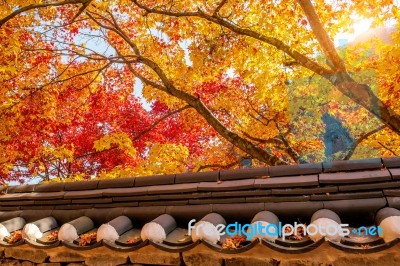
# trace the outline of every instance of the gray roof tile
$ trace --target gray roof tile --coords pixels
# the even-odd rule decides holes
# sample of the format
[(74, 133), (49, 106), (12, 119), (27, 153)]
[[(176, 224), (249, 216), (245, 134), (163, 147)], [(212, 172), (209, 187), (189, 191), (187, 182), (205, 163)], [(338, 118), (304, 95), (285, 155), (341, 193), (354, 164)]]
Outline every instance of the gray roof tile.
[(333, 193), (338, 191), (338, 187), (336, 186), (324, 186), (326, 187), (306, 188), (291, 188), (285, 189), (287, 188), (279, 189), (272, 189), (271, 193), (274, 195), (309, 195), (314, 194), (329, 193)]
[(216, 182), (200, 182), (198, 186), (198, 190), (201, 191), (222, 191), (239, 190), (250, 189), (254, 187), (254, 179), (247, 179), (243, 180), (224, 181)]
[(400, 167), (400, 156), (396, 156), (398, 157), (388, 157), (382, 158), (383, 163), (386, 168), (395, 168)]
[(323, 172), (337, 172), (346, 171), (367, 170), (378, 169), (382, 168), (382, 163), (381, 158), (371, 158), (373, 159), (354, 160), (344, 161), (340, 161), (324, 162), (323, 165)]
[(219, 171), (207, 171), (209, 172), (205, 172), (187, 173), (177, 174), (175, 178), (175, 184), (186, 183), (205, 182), (209, 182), (218, 181), (219, 177)]
[(271, 177), (286, 176), (304, 175), (317, 174), (322, 172), (322, 164), (320, 163), (317, 163), (313, 164), (303, 164), (295, 165), (277, 166), (273, 166), (269, 168), (269, 174)]
[(255, 187), (262, 188), (279, 188), (294, 187), (315, 186), (319, 184), (318, 181), (318, 176), (316, 175), (307, 175), (303, 176), (297, 176), (281, 177), (277, 177), (262, 179), (256, 179), (255, 182)]
[(374, 198), (382, 198), (384, 194), (380, 191), (372, 191), (370, 192), (365, 192), (345, 193), (324, 194), (322, 195), (311, 195), (311, 200), (316, 200), (320, 201), (325, 200), (323, 201), (336, 200), (353, 199)]
[(234, 180), (252, 178), (266, 177), (269, 176), (269, 168), (267, 167), (261, 167), (257, 168), (246, 168), (231, 170), (224, 170), (220, 171), (220, 180), (224, 181), (227, 180)]
[(173, 175), (161, 175), (151, 176), (137, 177), (135, 180), (135, 185), (136, 187), (147, 186), (161, 185), (174, 184), (175, 177), (174, 173)]
[(352, 184), (357, 183), (378, 182), (387, 181), (391, 180), (391, 176), (388, 170), (376, 170), (374, 171), (350, 172), (327, 173), (323, 173), (319, 175), (319, 182), (322, 184), (346, 184), (350, 183)]
[(198, 183), (186, 183), (184, 184), (164, 185), (154, 186), (150, 186), (148, 189), (147, 193), (150, 194), (167, 194), (176, 193), (191, 192), (195, 192), (197, 191)]

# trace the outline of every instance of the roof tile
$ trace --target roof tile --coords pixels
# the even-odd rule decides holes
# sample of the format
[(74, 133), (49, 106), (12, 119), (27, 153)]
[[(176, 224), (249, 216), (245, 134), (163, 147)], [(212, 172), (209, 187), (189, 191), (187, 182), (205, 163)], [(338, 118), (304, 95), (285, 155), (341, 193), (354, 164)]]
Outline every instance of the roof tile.
[(59, 182), (61, 183), (57, 183), (41, 184), (37, 184), (35, 187), (34, 191), (37, 192), (56, 192), (63, 191), (64, 189), (65, 183), (63, 183)]
[(400, 156), (396, 156), (398, 157), (388, 157), (382, 158), (383, 163), (385, 167), (389, 168), (393, 168), (400, 167)]
[(0, 206), (15, 206), (30, 205), (34, 205), (34, 201), (32, 200), (19, 200), (17, 201), (8, 201), (0, 202)]
[(197, 191), (198, 183), (187, 183), (183, 184), (166, 185), (152, 186), (148, 187), (148, 189), (147, 193), (150, 194), (165, 194), (178, 193), (189, 192), (193, 192)]
[(177, 174), (175, 178), (175, 184), (186, 183), (203, 182), (207, 182), (218, 181), (219, 177), (219, 171), (209, 171), (207, 172), (194, 172), (196, 173), (191, 172), (179, 174)]
[(135, 180), (135, 186), (137, 187), (146, 186), (161, 185), (174, 184), (175, 175), (173, 174), (171, 175), (161, 175), (151, 176), (137, 177)]
[(400, 209), (400, 197), (387, 197), (388, 206), (393, 208)]
[(391, 188), (395, 188), (400, 187), (400, 181), (392, 182), (394, 181), (390, 182), (372, 183), (349, 185), (343, 185), (339, 186), (339, 191), (348, 191), (367, 190), (378, 189)]
[(319, 182), (322, 184), (346, 184), (350, 183), (354, 184), (355, 183), (378, 182), (387, 181), (391, 180), (391, 176), (388, 170), (377, 170), (373, 171), (351, 172), (328, 173), (324, 173), (319, 175)]
[(226, 198), (208, 199), (189, 199), (189, 204), (225, 204), (230, 203), (228, 204), (239, 203), (244, 203), (246, 202), (246, 198), (244, 197), (236, 197), (234, 198)]
[(140, 226), (154, 219), (160, 215), (165, 213), (167, 207), (163, 206), (152, 206), (150, 207), (142, 207), (128, 208), (124, 209), (122, 214), (120, 215), (124, 215), (131, 219), (135, 227)]
[(30, 199), (62, 199), (64, 196), (65, 192), (53, 192), (41, 193), (33, 192), (28, 195), (29, 200)]
[(270, 211), (277, 215), (280, 220), (286, 220), (293, 224), (293, 217), (299, 218), (301, 222), (308, 222), (311, 216), (318, 210), (323, 208), (323, 203), (318, 201), (306, 201), (302, 202), (291, 202), (265, 203), (265, 210)]
[[(212, 212), (215, 212), (221, 215), (225, 218), (228, 217), (232, 217), (233, 213), (236, 221), (244, 223), (247, 223), (252, 220), (253, 217), (259, 212), (265, 210), (264, 205), (264, 203), (240, 203), (236, 204), (212, 204)], [(229, 223), (229, 219), (226, 221)]]
[(344, 161), (340, 161), (324, 162), (323, 165), (323, 172), (332, 172), (347, 171), (364, 170), (381, 169), (382, 167), (382, 163), (381, 158), (371, 158), (373, 159), (354, 160)]
[(56, 200), (34, 200), (36, 206), (37, 205), (55, 205), (70, 204), (71, 202), (71, 200), (67, 199), (58, 199)]
[(259, 167), (257, 168), (245, 168), (230, 170), (226, 170), (220, 171), (220, 180), (224, 181), (227, 180), (235, 180), (240, 179), (255, 178), (267, 176), (269, 176), (269, 168), (267, 167)]
[[(0, 206), (0, 211), (16, 211), (22, 209), (18, 206)], [(35, 206), (31, 206), (29, 207), (33, 207)]]
[(31, 193), (12, 193), (14, 194), (9, 194), (1, 195), (0, 198), (0, 202), (5, 201), (20, 200), (24, 199), (28, 199), (30, 194)]
[(132, 187), (134, 186), (135, 178), (134, 177), (130, 178), (119, 178), (117, 183), (116, 180), (112, 179), (107, 179), (99, 180), (98, 187), (99, 189), (108, 188), (117, 188)]
[(76, 199), (89, 198), (93, 198), (100, 197), (103, 195), (103, 191), (105, 190), (99, 189), (97, 190), (87, 190), (69, 191), (65, 192), (64, 197), (66, 199)]
[(248, 197), (246, 198), (246, 202), (297, 202), (308, 201), (310, 198), (310, 196), (269, 196), (265, 197)]
[(36, 185), (19, 185), (17, 186), (9, 186), (7, 190), (7, 193), (26, 193), (34, 191)]
[(392, 176), (392, 178), (396, 180), (397, 178), (397, 180), (400, 179), (400, 168), (396, 168), (392, 169), (389, 169), (390, 172)]
[(149, 201), (139, 202), (139, 206), (144, 206), (142, 207), (149, 206), (169, 206), (182, 205), (186, 205), (188, 204), (188, 200), (175, 200), (171, 201)]
[(120, 202), (137, 201), (152, 201), (157, 200), (159, 199), (159, 195), (144, 195), (140, 196), (141, 195), (137, 196), (131, 196), (117, 197), (113, 197), (112, 200), (114, 202)]
[(200, 192), (196, 193), (190, 193), (172, 194), (163, 194), (159, 195), (159, 199), (163, 200), (164, 199), (168, 200), (183, 199), (188, 199), (207, 198), (212, 196), (211, 192)]
[(323, 202), (324, 208), (329, 209), (335, 212), (340, 215), (342, 213), (354, 214), (354, 210), (357, 209), (359, 213), (366, 212), (372, 212), (374, 215), (377, 210), (386, 206), (386, 198), (373, 198), (371, 199), (359, 199), (343, 200), (325, 201)]
[(307, 188), (294, 188), (284, 189), (286, 188), (280, 189), (272, 189), (272, 191), (271, 191), (273, 195), (309, 195), (313, 194), (330, 193), (338, 192), (338, 187), (336, 186), (323, 186), (325, 187)]
[(134, 207), (139, 206), (139, 203), (137, 202), (133, 202), (133, 201), (131, 202), (117, 202), (102, 204), (96, 204), (95, 203), (94, 208), (109, 208), (126, 207)]
[[(52, 205), (25, 205), (18, 208), (21, 210), (42, 210), (40, 211), (47, 210), (52, 210), (56, 207)], [(38, 212), (41, 213), (43, 212)]]
[(75, 191), (88, 190), (92, 190), (97, 189), (97, 188), (99, 181), (100, 180), (91, 180), (89, 181), (84, 181), (70, 182), (66, 182), (64, 188), (65, 191)]
[(195, 219), (198, 221), (202, 218), (207, 214), (212, 212), (212, 205), (206, 204), (208, 205), (194, 205), (188, 206), (190, 205), (178, 206), (167, 206), (166, 209), (166, 213), (171, 215), (172, 216), (179, 222), (179, 221), (183, 221), (187, 223), (190, 219)]
[(254, 179), (247, 179), (243, 180), (224, 181), (220, 182), (200, 182), (198, 186), (198, 190), (201, 191), (222, 191), (237, 190), (241, 190), (254, 188)]
[(147, 187), (134, 187), (130, 188), (116, 188), (104, 189), (103, 191), (103, 195), (106, 196), (129, 196), (146, 195), (147, 193)]
[(373, 198), (378, 198), (383, 197), (383, 193), (380, 191), (372, 191), (370, 192), (366, 192), (346, 193), (337, 193), (333, 194), (315, 195), (311, 195), (311, 200), (335, 200), (354, 199)]
[(400, 189), (387, 189), (383, 190), (384, 195), (387, 196), (393, 196), (397, 197), (400, 196)]
[(53, 208), (56, 210), (80, 210), (93, 208), (93, 204), (72, 204), (70, 205), (58, 205)]
[(84, 198), (86, 199), (72, 199), (72, 204), (96, 204), (111, 203), (113, 201), (112, 198), (102, 198), (90, 199)]
[(286, 176), (304, 175), (317, 174), (322, 172), (322, 164), (320, 163), (317, 163), (313, 164), (303, 164), (295, 165), (275, 166), (271, 166), (269, 169), (269, 174), (271, 177)]
[(282, 177), (278, 177), (263, 179), (256, 179), (255, 182), (255, 187), (264, 188), (278, 188), (295, 187), (314, 186), (319, 184), (318, 181), (318, 176), (316, 175), (307, 175), (303, 176), (296, 176)]
[(214, 192), (212, 192), (212, 196), (213, 198), (224, 197), (233, 197), (260, 196), (269, 195), (271, 194), (271, 190), (263, 190), (259, 189), (257, 190), (239, 191), (224, 191), (218, 192), (220, 191)]

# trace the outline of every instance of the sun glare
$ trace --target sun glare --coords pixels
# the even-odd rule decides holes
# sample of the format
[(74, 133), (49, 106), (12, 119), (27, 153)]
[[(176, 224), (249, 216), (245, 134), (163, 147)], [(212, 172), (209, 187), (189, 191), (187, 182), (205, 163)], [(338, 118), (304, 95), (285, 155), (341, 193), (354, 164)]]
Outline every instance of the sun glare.
[(372, 19), (364, 19), (357, 16), (353, 16), (352, 21), (353, 19), (352, 28), (353, 32), (343, 32), (339, 34), (335, 37), (335, 44), (338, 46), (346, 45), (348, 43), (353, 41), (358, 37), (364, 33), (369, 31), (372, 23)]

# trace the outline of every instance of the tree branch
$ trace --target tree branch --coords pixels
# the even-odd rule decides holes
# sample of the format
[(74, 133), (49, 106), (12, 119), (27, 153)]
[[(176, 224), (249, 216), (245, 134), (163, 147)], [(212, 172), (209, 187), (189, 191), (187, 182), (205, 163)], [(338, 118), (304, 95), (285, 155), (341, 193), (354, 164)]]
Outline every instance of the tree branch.
[(391, 152), (394, 156), (398, 156), (394, 151), (382, 143), (380, 142), (377, 143), (379, 144), (385, 149)]
[(224, 19), (217, 14), (209, 15), (200, 10), (187, 12), (173, 12), (149, 7), (142, 4), (137, 0), (130, 0), (135, 4), (144, 10), (148, 13), (152, 13), (177, 17), (199, 17), (222, 26), (240, 35), (248, 36), (271, 45), (287, 54), (302, 66), (323, 77), (330, 81), (337, 89), (382, 121), (395, 132), (400, 135), (400, 115), (396, 113), (393, 109), (387, 106), (377, 97), (367, 85), (358, 83), (347, 73), (342, 61), (337, 53), (333, 44), (320, 22), (310, 1), (311, 0), (297, 0), (304, 6), (305, 12), (309, 17), (310, 23), (313, 22), (314, 32), (328, 58), (335, 67), (334, 71), (327, 69), (285, 44), (280, 40), (275, 38), (266, 36), (246, 28), (242, 28), (230, 21)]
[(154, 129), (157, 125), (171, 116), (180, 112), (187, 109), (191, 108), (191, 106), (187, 105), (183, 107), (182, 107), (171, 112), (163, 116), (159, 119), (154, 122), (150, 127), (143, 131), (134, 138), (133, 137), (133, 141), (137, 140), (141, 137), (149, 132)]
[(363, 141), (369, 137), (385, 128), (387, 126), (381, 126), (377, 128), (360, 136), (353, 144), (350, 148), (348, 152), (343, 159), (344, 160), (349, 160), (353, 154), (359, 144)]
[(310, 0), (297, 0), (306, 15), (315, 36), (320, 44), (323, 51), (327, 58), (333, 65), (335, 71), (342, 72), (346, 72), (346, 70), (342, 60), (337, 52), (333, 42), (331, 40), (324, 28), (315, 10), (313, 5)]
[(136, 0), (130, 0), (140, 8), (144, 10), (148, 13), (152, 13), (171, 16), (176, 17), (198, 17), (203, 18), (209, 21), (220, 25), (240, 35), (248, 36), (261, 41), (269, 44), (282, 51), (290, 56), (295, 60), (302, 66), (312, 71), (321, 75), (325, 75), (332, 74), (332, 71), (328, 70), (292, 48), (277, 38), (265, 36), (265, 35), (255, 32), (249, 29), (239, 27), (230, 21), (226, 20), (215, 13), (213, 15), (209, 15), (200, 10), (193, 12), (176, 12), (157, 9), (148, 7), (140, 3)]
[(52, 6), (60, 6), (68, 4), (84, 4), (89, 1), (87, 0), (65, 0), (65, 1), (50, 3), (32, 4), (18, 9), (13, 12), (7, 16), (0, 20), (0, 27), (1, 27), (8, 21), (18, 15), (27, 11), (35, 9), (44, 8)]
[[(282, 165), (289, 164), (276, 156), (255, 145), (251, 142), (243, 138), (226, 128), (212, 113), (199, 98), (176, 88), (171, 81), (157, 63), (147, 58), (142, 56), (137, 46), (118, 25), (114, 25), (115, 20), (111, 21), (107, 20), (114, 28), (105, 25), (95, 18), (90, 12), (86, 12), (91, 19), (100, 26), (110, 30), (118, 34), (132, 49), (137, 57), (137, 61), (142, 63), (154, 71), (160, 79), (162, 83), (162, 85), (149, 80), (135, 70), (130, 63), (126, 62), (129, 70), (143, 82), (170, 95), (182, 100), (195, 109), (220, 135), (240, 149), (250, 155), (254, 158), (272, 165)], [(113, 47), (122, 58), (125, 57), (118, 51), (117, 47)]]

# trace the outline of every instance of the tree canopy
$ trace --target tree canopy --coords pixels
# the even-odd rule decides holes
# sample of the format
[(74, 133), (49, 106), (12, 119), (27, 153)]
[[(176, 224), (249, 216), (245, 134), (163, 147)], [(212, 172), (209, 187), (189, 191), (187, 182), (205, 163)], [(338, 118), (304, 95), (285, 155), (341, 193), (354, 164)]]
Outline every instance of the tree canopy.
[[(2, 181), (21, 180), (38, 177), (44, 180), (77, 180), (95, 177), (106, 178), (231, 168), (241, 165), (280, 165), (329, 160), (400, 155), (400, 111), (398, 103), (400, 95), (400, 35), (397, 29), (400, 13), (394, 1), (295, 0), (291, 1), (261, 0), (180, 1), (174, 0), (43, 0), (39, 1), (3, 0), (0, 5), (0, 177)], [(371, 22), (371, 27), (385, 32), (384, 39), (366, 35), (361, 41), (335, 45), (334, 39), (342, 33), (352, 31), (355, 18)]]

